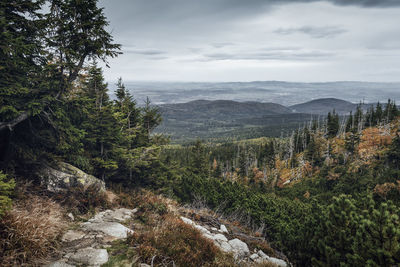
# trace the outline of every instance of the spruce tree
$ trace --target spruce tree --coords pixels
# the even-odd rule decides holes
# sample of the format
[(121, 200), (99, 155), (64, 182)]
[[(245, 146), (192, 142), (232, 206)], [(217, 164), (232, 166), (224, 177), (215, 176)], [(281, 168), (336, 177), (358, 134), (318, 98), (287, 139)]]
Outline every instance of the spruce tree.
[(88, 77), (84, 84), (83, 88), (82, 97), (85, 97), (87, 101), (87, 120), (83, 126), (87, 134), (85, 138), (85, 144), (86, 150), (90, 155), (94, 169), (94, 173), (104, 180), (108, 172), (117, 169), (117, 163), (114, 156), (113, 158), (114, 149), (117, 143), (119, 136), (118, 128), (114, 127), (117, 123), (113, 115), (112, 108), (112, 104), (109, 98), (107, 85), (104, 81), (102, 70), (97, 65), (95, 61), (90, 67), (88, 73)]
[(336, 114), (335, 109), (331, 115), (330, 111), (328, 114), (327, 121), (327, 133), (328, 137), (335, 137), (337, 134), (339, 130), (340, 125), (339, 124), (339, 116), (340, 115)]

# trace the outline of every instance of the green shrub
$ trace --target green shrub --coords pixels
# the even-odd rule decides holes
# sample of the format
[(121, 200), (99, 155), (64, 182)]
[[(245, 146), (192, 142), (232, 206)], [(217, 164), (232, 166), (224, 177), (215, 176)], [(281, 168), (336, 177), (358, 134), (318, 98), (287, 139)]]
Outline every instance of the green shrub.
[(8, 179), (6, 174), (5, 174), (0, 171), (0, 218), (4, 213), (11, 205), (11, 200), (9, 197), (12, 193), (15, 186), (15, 183), (13, 179)]

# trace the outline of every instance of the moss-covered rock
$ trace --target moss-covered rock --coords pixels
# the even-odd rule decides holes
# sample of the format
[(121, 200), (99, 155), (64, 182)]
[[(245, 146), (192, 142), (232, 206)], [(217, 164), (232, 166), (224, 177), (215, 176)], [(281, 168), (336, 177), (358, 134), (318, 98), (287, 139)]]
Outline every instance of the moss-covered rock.
[(64, 190), (70, 187), (82, 186), (82, 187), (86, 188), (93, 185), (97, 186), (101, 191), (105, 190), (105, 183), (92, 175), (86, 173), (76, 167), (64, 162), (59, 162), (51, 166), (43, 165), (36, 173), (40, 180), (41, 184), (45, 185), (49, 191), (56, 192)]

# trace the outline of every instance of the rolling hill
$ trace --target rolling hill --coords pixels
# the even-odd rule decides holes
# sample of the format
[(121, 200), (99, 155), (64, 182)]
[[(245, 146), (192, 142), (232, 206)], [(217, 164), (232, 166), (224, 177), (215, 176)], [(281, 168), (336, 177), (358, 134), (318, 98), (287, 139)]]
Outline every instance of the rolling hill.
[[(335, 110), (337, 114), (346, 115), (351, 111), (355, 111), (358, 104), (352, 103), (348, 101), (343, 100), (334, 98), (324, 98), (320, 99), (313, 100), (308, 102), (290, 106), (289, 108), (296, 113), (305, 113), (312, 114), (325, 115), (329, 112)], [(369, 108), (372, 104), (364, 104), (361, 106), (365, 109)]]
[(306, 123), (322, 114), (325, 115), (337, 107), (344, 113), (347, 107), (348, 109), (346, 113), (353, 109), (356, 105), (346, 101), (335, 99), (322, 99), (299, 105), (299, 109), (304, 110), (304, 112), (294, 112), (298, 109), (291, 107), (286, 107), (282, 105), (274, 103), (266, 103), (251, 101), (243, 102), (239, 102), (228, 100), (198, 100), (185, 103), (159, 105), (159, 108), (163, 117), (163, 123), (156, 129), (155, 133), (163, 133), (171, 136), (173, 142), (181, 143), (191, 141), (198, 138), (202, 139), (211, 140), (253, 138), (264, 136), (271, 136), (276, 137), (289, 135), (292, 130), (302, 126)]

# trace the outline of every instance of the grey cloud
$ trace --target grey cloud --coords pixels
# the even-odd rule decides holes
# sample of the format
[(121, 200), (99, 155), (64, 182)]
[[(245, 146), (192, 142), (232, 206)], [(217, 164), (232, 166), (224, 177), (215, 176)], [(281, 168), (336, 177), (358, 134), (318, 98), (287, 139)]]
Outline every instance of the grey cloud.
[(297, 33), (301, 33), (306, 34), (314, 38), (331, 38), (336, 36), (347, 32), (348, 31), (344, 29), (337, 26), (316, 27), (310, 26), (302, 26), (304, 27), (292, 28), (280, 28), (274, 31), (275, 33), (283, 35), (288, 35)]
[(146, 49), (140, 50), (142, 49), (139, 49), (135, 50), (125, 50), (123, 51), (124, 53), (133, 54), (147, 55), (150, 56), (166, 54), (166, 52), (164, 51), (153, 49)]
[(232, 46), (235, 44), (233, 43), (227, 42), (223, 42), (221, 43), (215, 43), (211, 44), (212, 47), (217, 48), (222, 48), (228, 46)]
[(296, 61), (321, 59), (334, 56), (334, 54), (330, 52), (320, 51), (294, 51), (284, 50), (280, 51), (279, 50), (266, 52), (261, 51), (255, 52), (250, 52), (228, 53), (215, 53), (205, 54), (203, 59), (200, 61), (225, 60), (296, 60)]

